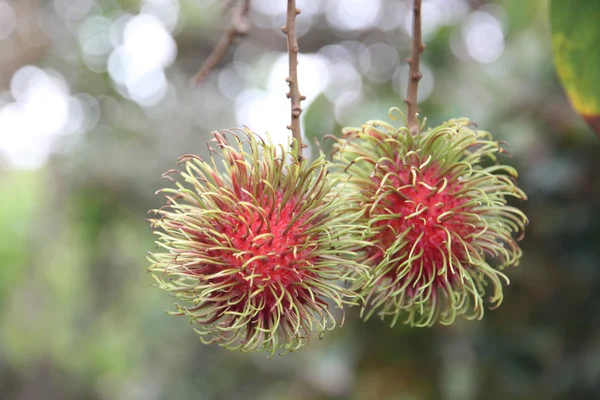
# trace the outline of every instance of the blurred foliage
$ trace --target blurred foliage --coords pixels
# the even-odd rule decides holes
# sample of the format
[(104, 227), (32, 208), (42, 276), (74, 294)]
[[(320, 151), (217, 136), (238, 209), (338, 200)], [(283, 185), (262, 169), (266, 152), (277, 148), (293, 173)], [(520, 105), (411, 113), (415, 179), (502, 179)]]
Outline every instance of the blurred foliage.
[(552, 37), (555, 61), (558, 73), (573, 106), (584, 118), (596, 132), (600, 135), (600, 47), (598, 43), (600, 36), (600, 1), (576, 1), (552, 0), (551, 8)]
[[(262, 112), (272, 119), (279, 118), (272, 102), (243, 113), (249, 97), (269, 90), (274, 62), (286, 51), (275, 0), (269, 0), (273, 13), (255, 1), (252, 33), (234, 46), (201, 88), (191, 88), (188, 81), (215, 44), (228, 21), (221, 11), (226, 1), (200, 1), (30, 0), (13, 2), (18, 28), (0, 42), (0, 103), (4, 105), (10, 89), (10, 78), (22, 65), (33, 64), (60, 73), (72, 93), (90, 95), (87, 122), (79, 133), (56, 136), (49, 161), (34, 169), (21, 170), (0, 158), (0, 398), (20, 400), (55, 399), (202, 399), (351, 400), (590, 399), (600, 398), (600, 152), (599, 140), (570, 108), (554, 72), (546, 1), (427, 0), (429, 20), (423, 64), (431, 72), (423, 81), (421, 112), (433, 126), (449, 118), (465, 116), (510, 145), (511, 162), (520, 172), (520, 183), (531, 200), (519, 205), (532, 221), (522, 243), (524, 256), (520, 266), (506, 271), (511, 280), (502, 305), (481, 320), (418, 330), (399, 325), (392, 329), (378, 321), (359, 322), (356, 309), (348, 310), (345, 326), (299, 352), (271, 360), (264, 355), (232, 353), (215, 346), (203, 346), (185, 319), (165, 315), (161, 310), (172, 309), (172, 299), (152, 287), (145, 256), (154, 241), (145, 219), (147, 210), (158, 207), (162, 200), (153, 193), (163, 185), (159, 174), (174, 167), (178, 156), (189, 152), (207, 157), (206, 141), (210, 131), (250, 123), (240, 118)], [(318, 70), (313, 82), (300, 81), (301, 91), (328, 74), (328, 84), (319, 86), (305, 102), (304, 129), (315, 156), (314, 140), (369, 119), (386, 119), (389, 106), (402, 106), (404, 58), (408, 53), (409, 37), (403, 24), (410, 6), (408, 1), (370, 1), (371, 7), (379, 7), (377, 21), (367, 24), (370, 8), (341, 22), (338, 16), (365, 2), (360, 0), (343, 0), (347, 11), (335, 1), (298, 1), (308, 31), (300, 37), (301, 51), (326, 59), (329, 71)], [(164, 68), (168, 89), (160, 102), (150, 106), (139, 105), (106, 68), (110, 52), (92, 59), (83, 46), (82, 26), (93, 17), (105, 17), (118, 43), (118, 26), (148, 5), (161, 3), (176, 14), (178, 21), (171, 32), (177, 47), (177, 59)], [(283, 89), (274, 88), (286, 110), (280, 132), (289, 116)], [(20, 132), (0, 132), (2, 142)], [(360, 24), (353, 30), (341, 23)]]

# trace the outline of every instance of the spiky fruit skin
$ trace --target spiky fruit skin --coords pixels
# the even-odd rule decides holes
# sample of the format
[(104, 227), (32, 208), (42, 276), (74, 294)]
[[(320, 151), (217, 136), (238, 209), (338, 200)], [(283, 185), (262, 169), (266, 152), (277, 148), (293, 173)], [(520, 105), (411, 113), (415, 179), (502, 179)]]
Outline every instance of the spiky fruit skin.
[[(336, 321), (330, 310), (330, 303), (342, 309), (345, 303), (355, 304), (357, 296), (346, 283), (366, 274), (366, 268), (355, 262), (357, 243), (351, 239), (356, 228), (351, 222), (349, 213), (340, 213), (340, 200), (333, 188), (337, 183), (327, 177), (329, 164), (322, 157), (310, 165), (305, 159), (298, 160), (297, 145), (289, 151), (265, 142), (248, 130), (240, 132), (215, 133), (213, 156), (210, 164), (195, 156), (185, 156), (180, 159), (183, 169), (170, 171), (178, 173), (179, 179), (172, 179), (178, 188), (162, 190), (168, 199), (167, 206), (155, 211), (157, 216), (151, 221), (160, 251), (150, 255), (151, 271), (161, 287), (174, 295), (181, 303), (174, 314), (186, 315), (195, 323), (201, 339), (207, 343), (216, 342), (225, 347), (245, 351), (292, 351), (307, 343), (313, 330), (319, 335), (335, 326)], [(222, 172), (217, 169), (217, 158), (223, 162)]]
[(455, 119), (413, 136), (406, 126), (397, 128), (383, 121), (370, 121), (359, 128), (345, 128), (334, 149), (334, 161), (339, 167), (339, 173), (351, 175), (345, 193), (348, 212), (362, 211), (362, 217), (357, 222), (365, 227), (362, 238), (373, 245), (365, 249), (365, 263), (371, 266), (371, 279), (363, 281), (362, 295), (366, 298), (362, 314), (367, 319), (375, 313), (382, 318), (391, 316), (393, 326), (401, 315), (406, 323), (416, 326), (430, 326), (437, 322), (450, 325), (458, 314), (474, 320), (484, 315), (484, 295), (489, 294), (492, 307), (498, 306), (503, 298), (503, 279), (508, 285), (508, 279), (500, 270), (519, 263), (521, 251), (514, 236), (522, 236), (527, 219), (521, 211), (507, 204), (507, 198), (526, 199), (526, 195), (514, 184), (517, 173), (512, 167), (498, 164), (497, 155), (504, 151), (488, 132), (472, 129), (472, 123), (466, 119)]

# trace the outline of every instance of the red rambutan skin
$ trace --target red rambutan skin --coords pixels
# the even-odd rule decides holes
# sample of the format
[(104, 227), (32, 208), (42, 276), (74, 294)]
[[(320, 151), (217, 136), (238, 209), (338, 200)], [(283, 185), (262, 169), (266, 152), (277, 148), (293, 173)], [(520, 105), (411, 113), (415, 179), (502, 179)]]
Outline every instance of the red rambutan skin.
[[(395, 163), (386, 161), (377, 166), (378, 172), (370, 178), (379, 187), (382, 183), (382, 177), (391, 172), (385, 183), (397, 189), (399, 193), (392, 192), (387, 194), (378, 205), (370, 210), (369, 218), (379, 216), (373, 226), (378, 232), (375, 236), (375, 242), (380, 245), (367, 248), (369, 259), (378, 264), (383, 260), (385, 249), (389, 248), (399, 236), (406, 232), (404, 239), (414, 247), (401, 249), (389, 259), (398, 259), (386, 275), (393, 279), (397, 273), (396, 267), (402, 264), (409, 256), (421, 254), (420, 258), (412, 263), (410, 267), (419, 276), (413, 284), (421, 286), (431, 281), (434, 287), (442, 287), (446, 281), (452, 282), (458, 275), (450, 269), (446, 269), (444, 274), (438, 274), (438, 270), (444, 263), (440, 248), (447, 253), (448, 234), (462, 238), (464, 242), (470, 243), (475, 230), (461, 214), (449, 213), (454, 210), (473, 211), (462, 208), (467, 199), (458, 195), (463, 186), (461, 182), (448, 175), (442, 176), (439, 172), (440, 168), (433, 163), (419, 170), (410, 165), (405, 165), (398, 158)], [(460, 260), (465, 259), (465, 248), (461, 242), (454, 240), (450, 242), (450, 252)], [(414, 274), (408, 273), (398, 280), (401, 285)], [(408, 295), (412, 295), (413, 285), (409, 285), (406, 289)], [(442, 186), (445, 190), (431, 190)]]
[[(292, 198), (285, 202), (281, 193), (277, 194), (273, 202), (272, 197), (258, 196), (267, 202), (261, 206), (261, 213), (254, 207), (239, 206), (251, 201), (247, 188), (239, 189), (240, 201), (231, 207), (223, 203), (220, 209), (228, 214), (223, 218), (214, 218), (211, 234), (182, 225), (179, 228), (193, 235), (196, 242), (208, 249), (207, 254), (210, 258), (222, 261), (224, 265), (201, 264), (191, 270), (193, 274), (204, 278), (212, 276), (211, 282), (216, 286), (230, 287), (225, 298), (221, 292), (215, 291), (209, 298), (216, 310), (220, 310), (204, 323), (212, 323), (222, 318), (225, 310), (229, 313), (242, 313), (246, 305), (245, 300), (251, 297), (257, 297), (257, 302), (264, 305), (261, 311), (262, 317), (247, 325), (248, 337), (257, 326), (268, 330), (272, 321), (269, 316), (275, 307), (282, 306), (284, 310), (289, 309), (295, 301), (307, 307), (311, 300), (309, 289), (300, 285), (306, 278), (316, 278), (316, 272), (308, 268), (318, 260), (311, 252), (315, 246), (309, 243), (310, 237), (306, 231), (319, 221), (306, 222), (311, 219), (311, 212), (307, 211), (296, 217), (300, 204), (296, 198)], [(235, 270), (238, 272), (218, 278), (219, 272)], [(219, 242), (216, 246), (215, 239)]]
[[(221, 250), (211, 250), (211, 256), (220, 258), (227, 261), (231, 266), (240, 270), (239, 275), (235, 277), (242, 285), (234, 287), (239, 292), (251, 290), (251, 283), (246, 279), (252, 274), (258, 274), (255, 284), (266, 284), (267, 280), (279, 283), (286, 289), (292, 284), (301, 282), (304, 275), (311, 272), (298, 268), (300, 264), (294, 256), (292, 248), (303, 248), (307, 241), (306, 228), (305, 222), (308, 217), (308, 213), (294, 221), (292, 220), (293, 212), (297, 205), (297, 201), (289, 201), (281, 207), (281, 214), (278, 218), (273, 210), (274, 206), (264, 209), (271, 215), (268, 226), (257, 214), (243, 210), (240, 218), (251, 223), (247, 224), (242, 224), (230, 217), (221, 227), (223, 233), (230, 238), (234, 247), (245, 254), (240, 257), (234, 257), (231, 253)], [(309, 248), (298, 252), (297, 258), (309, 264), (314, 262), (315, 258), (310, 256)], [(256, 236), (272, 234), (268, 237), (253, 240)], [(255, 259), (245, 266), (243, 265), (253, 258)], [(277, 201), (281, 201), (280, 195)]]
[[(227, 269), (237, 269), (239, 273), (223, 279), (222, 284), (235, 283), (231, 289), (236, 299), (249, 296), (258, 288), (264, 287), (268, 288), (258, 294), (265, 303), (264, 313), (268, 313), (281, 301), (284, 308), (290, 308), (290, 297), (286, 296), (278, 300), (283, 294), (282, 290), (303, 303), (311, 297), (306, 290), (298, 286), (308, 276), (314, 276), (315, 272), (302, 268), (314, 263), (317, 259), (311, 254), (311, 248), (306, 246), (308, 240), (306, 220), (310, 217), (310, 211), (294, 220), (294, 212), (299, 204), (295, 198), (282, 205), (282, 196), (278, 194), (276, 203), (261, 207), (267, 212), (267, 218), (262, 217), (252, 209), (240, 207), (232, 212), (236, 213), (236, 217), (229, 216), (215, 226), (215, 230), (228, 237), (237, 253), (233, 253), (227, 249), (216, 249), (208, 251), (209, 256), (227, 263)], [(216, 266), (208, 266), (206, 271), (194, 271), (202, 275), (209, 275), (217, 273), (223, 269)], [(301, 249), (294, 254), (294, 248)], [(215, 319), (221, 316), (215, 314)], [(280, 214), (275, 210), (281, 209)]]
[(195, 156), (184, 156), (185, 171), (177, 171), (188, 186), (176, 181), (177, 189), (162, 189), (167, 195), (168, 205), (156, 211), (159, 217), (151, 220), (159, 238), (157, 244), (166, 251), (150, 254), (151, 270), (160, 286), (187, 304), (177, 306), (176, 315), (187, 315), (198, 326), (197, 331), (205, 343), (217, 342), (224, 347), (246, 351), (269, 351), (272, 355), (279, 347), (290, 352), (306, 344), (313, 330), (322, 333), (335, 327), (336, 321), (330, 310), (330, 302), (342, 310), (344, 304), (356, 304), (357, 293), (344, 285), (367, 275), (367, 267), (355, 261), (361, 245), (352, 235), (359, 236), (359, 228), (349, 223), (354, 219), (339, 212), (341, 199), (332, 195), (336, 181), (325, 179), (329, 167), (323, 156), (312, 163), (299, 159), (296, 147), (289, 151), (261, 140), (248, 130), (245, 136), (236, 136), (230, 140), (215, 132), (215, 140), (226, 171), (219, 173), (214, 158), (210, 164)]
[[(393, 326), (401, 314), (406, 317), (405, 323), (418, 326), (430, 326), (437, 322), (450, 325), (458, 314), (470, 319), (481, 318), (484, 312), (484, 296), (489, 293), (492, 306), (498, 306), (502, 300), (502, 281), (508, 283), (508, 278), (500, 270), (511, 265), (517, 265), (522, 253), (517, 243), (527, 223), (527, 218), (520, 210), (508, 204), (507, 198), (527, 199), (526, 194), (516, 186), (517, 171), (513, 168), (499, 163), (497, 155), (506, 151), (487, 132), (473, 129), (468, 119), (456, 119), (413, 135), (406, 126), (397, 128), (384, 121), (370, 120), (359, 128), (347, 127), (334, 148), (334, 160), (340, 167), (340, 173), (349, 175), (349, 186), (346, 192), (348, 208), (364, 210), (358, 223), (364, 225), (363, 238), (372, 245), (366, 248), (364, 262), (371, 267), (371, 279), (364, 282), (362, 293), (366, 301), (361, 313), (366, 320), (376, 313), (381, 319), (391, 315)], [(393, 118), (398, 109), (391, 109), (390, 114)]]

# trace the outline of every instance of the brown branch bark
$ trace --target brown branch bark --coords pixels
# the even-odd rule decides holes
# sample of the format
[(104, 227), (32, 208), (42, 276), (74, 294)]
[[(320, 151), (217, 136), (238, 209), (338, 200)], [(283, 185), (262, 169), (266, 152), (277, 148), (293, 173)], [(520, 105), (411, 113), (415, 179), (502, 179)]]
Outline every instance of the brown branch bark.
[(286, 96), (291, 99), (291, 124), (286, 127), (292, 131), (292, 136), (297, 143), (300, 154), (303, 148), (300, 122), (300, 116), (302, 112), (301, 101), (306, 98), (300, 94), (297, 69), (299, 48), (297, 40), (296, 29), (296, 16), (301, 12), (296, 7), (296, 0), (288, 0), (286, 26), (281, 29), (287, 37), (287, 42), (289, 61), (289, 75), (286, 80), (289, 86), (289, 91)]
[(208, 76), (211, 71), (218, 63), (225, 54), (227, 50), (233, 43), (236, 38), (244, 36), (248, 33), (249, 27), (249, 22), (250, 0), (240, 0), (239, 5), (232, 10), (231, 20), (229, 27), (220, 39), (217, 45), (212, 52), (204, 62), (197, 73), (192, 78), (193, 84), (198, 85)]
[(420, 129), (417, 116), (418, 112), (418, 84), (422, 77), (420, 69), (420, 54), (424, 51), (425, 47), (422, 41), (421, 26), (421, 0), (413, 0), (413, 13), (412, 36), (412, 44), (411, 55), (408, 59), (409, 67), (409, 78), (406, 102), (407, 106), (407, 119), (410, 130), (413, 135), (418, 134)]

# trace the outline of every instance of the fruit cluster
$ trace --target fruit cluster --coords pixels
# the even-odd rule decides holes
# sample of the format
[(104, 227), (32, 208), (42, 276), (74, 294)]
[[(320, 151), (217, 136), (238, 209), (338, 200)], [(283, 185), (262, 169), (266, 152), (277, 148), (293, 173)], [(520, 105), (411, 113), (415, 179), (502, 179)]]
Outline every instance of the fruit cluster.
[(498, 162), (497, 156), (506, 151), (487, 132), (475, 129), (468, 119), (455, 119), (413, 135), (404, 123), (399, 129), (384, 121), (369, 121), (358, 128), (344, 128), (342, 138), (337, 138), (330, 162), (323, 155), (313, 163), (301, 157), (296, 141), (289, 148), (274, 145), (248, 130), (215, 132), (210, 163), (190, 154), (180, 159), (181, 169), (177, 170), (176, 188), (162, 189), (168, 201), (151, 219), (159, 250), (149, 255), (150, 269), (159, 286), (181, 301), (174, 314), (188, 316), (204, 342), (244, 351), (290, 352), (306, 344), (314, 331), (319, 336), (336, 326), (336, 319), (343, 321), (344, 306), (358, 306), (365, 320), (374, 315), (391, 318), (392, 326), (398, 318), (417, 327), (452, 323), (457, 315), (475, 319), (483, 317), (486, 294), (492, 307), (501, 304), (505, 267), (518, 264), (522, 252), (517, 243), (528, 220), (522, 212), (507, 204), (508, 198), (527, 199), (515, 183), (516, 170)]

